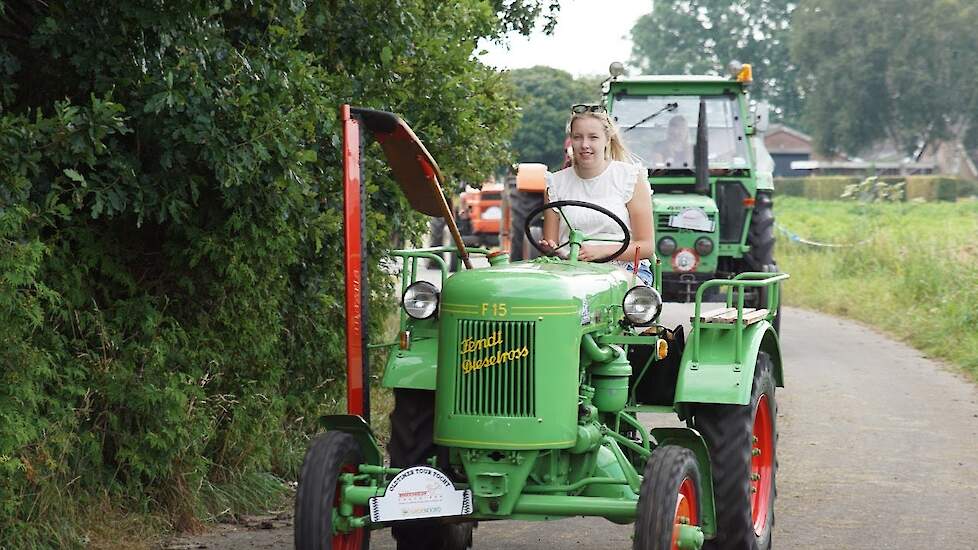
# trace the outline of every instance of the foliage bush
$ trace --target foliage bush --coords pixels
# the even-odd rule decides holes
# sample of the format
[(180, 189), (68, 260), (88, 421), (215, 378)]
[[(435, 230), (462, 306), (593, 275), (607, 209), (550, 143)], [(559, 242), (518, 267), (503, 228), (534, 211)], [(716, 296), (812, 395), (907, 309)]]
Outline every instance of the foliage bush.
[(576, 79), (566, 71), (538, 66), (530, 68), (508, 71), (508, 77), (516, 91), (516, 97), (521, 108), (519, 125), (513, 137), (512, 144), (518, 162), (545, 163), (551, 171), (562, 169), (565, 153), (563, 146), (566, 135), (566, 128), (571, 106), (580, 103), (598, 103), (600, 98), (600, 79), (596, 77), (584, 77)]
[[(477, 181), (507, 158), (505, 141), (513, 129), (511, 90), (497, 73), (471, 59), (477, 40), (513, 29), (525, 32), (541, 12), (541, 2), (385, 0), (336, 0), (328, 2), (0, 2), (0, 394), (0, 548), (80, 545), (81, 530), (64, 522), (65, 508), (91, 494), (108, 495), (137, 510), (167, 510), (179, 528), (193, 523), (216, 486), (256, 471), (293, 479), (305, 438), (337, 393), (342, 366), (342, 257), (338, 106), (344, 102), (402, 113), (426, 143), (449, 180)], [(392, 243), (421, 229), (373, 150), (368, 155), (368, 255), (377, 260)], [(378, 312), (392, 291), (372, 261), (372, 299)]]
[(840, 197), (841, 199), (855, 200), (863, 202), (896, 202), (904, 200), (906, 181), (900, 181), (892, 183), (888, 183), (876, 176), (870, 176), (863, 180), (857, 184), (848, 185)]

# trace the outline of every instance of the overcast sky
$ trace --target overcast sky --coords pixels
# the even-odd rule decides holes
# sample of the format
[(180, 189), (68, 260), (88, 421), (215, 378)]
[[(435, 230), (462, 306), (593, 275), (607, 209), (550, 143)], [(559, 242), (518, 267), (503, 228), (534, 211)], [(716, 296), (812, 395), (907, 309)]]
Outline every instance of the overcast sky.
[(509, 37), (509, 48), (486, 42), (480, 45), (489, 52), (479, 58), (486, 64), (502, 69), (526, 68), (536, 65), (544, 65), (566, 70), (575, 76), (588, 75), (607, 75), (608, 67), (613, 60), (627, 63), (631, 53), (630, 31), (638, 18), (652, 9), (652, 0), (562, 0), (554, 35), (548, 36), (538, 30), (528, 37), (517, 35)]

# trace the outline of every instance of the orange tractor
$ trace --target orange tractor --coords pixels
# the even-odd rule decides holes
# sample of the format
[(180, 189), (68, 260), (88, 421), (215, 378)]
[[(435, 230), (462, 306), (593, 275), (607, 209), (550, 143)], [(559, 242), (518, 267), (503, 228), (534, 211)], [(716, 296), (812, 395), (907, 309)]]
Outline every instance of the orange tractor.
[[(539, 164), (520, 164), (517, 177), (508, 177), (505, 183), (498, 183), (494, 180), (488, 180), (479, 188), (467, 186), (459, 195), (454, 208), (457, 226), (465, 245), (470, 247), (499, 248), (509, 252), (513, 261), (535, 257), (536, 250), (527, 244), (522, 233), (523, 222), (527, 213), (543, 202), (545, 165)], [(444, 221), (439, 218), (432, 225), (432, 246), (443, 244)], [(451, 271), (457, 270), (458, 259), (454, 257), (449, 260)]]
[[(480, 188), (467, 187), (459, 194), (457, 207), (453, 209), (459, 231), (466, 246), (490, 248), (497, 247), (508, 252), (512, 261), (535, 258), (539, 252), (528, 243), (521, 231), (527, 214), (544, 202), (546, 164), (522, 163), (517, 166), (517, 175), (507, 177), (504, 184), (497, 183), (495, 179), (486, 180)], [(439, 218), (432, 225), (432, 246), (443, 244), (444, 221)], [(569, 139), (564, 146), (566, 152), (564, 166), (570, 166)], [(542, 227), (530, 228), (539, 239), (542, 235)], [(451, 271), (457, 270), (457, 260), (450, 260)]]

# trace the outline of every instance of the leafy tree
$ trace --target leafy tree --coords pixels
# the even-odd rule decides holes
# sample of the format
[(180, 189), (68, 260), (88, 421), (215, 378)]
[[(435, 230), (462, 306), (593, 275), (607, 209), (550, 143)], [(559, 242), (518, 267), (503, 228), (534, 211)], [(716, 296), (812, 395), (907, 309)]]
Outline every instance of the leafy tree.
[(726, 66), (733, 60), (750, 63), (753, 69), (754, 85), (752, 92), (754, 99), (766, 99), (771, 103), (773, 116), (796, 125), (801, 112), (801, 99), (796, 86), (797, 68), (791, 63), (788, 46), (791, 16), (798, 2), (790, 0), (661, 0), (653, 3), (653, 10), (640, 18), (632, 29), (633, 47), (633, 62), (645, 74), (726, 74)]
[[(44, 2), (0, 1), (0, 365), (0, 547), (77, 546), (79, 532), (64, 520), (64, 503), (97, 493), (128, 500), (134, 509), (162, 506), (184, 527), (200, 512), (207, 488), (261, 470), (292, 478), (315, 419), (335, 402), (342, 378), (342, 263), (339, 104), (346, 102), (401, 113), (425, 141), (449, 180), (477, 181), (507, 157), (506, 144), (513, 128), (511, 89), (503, 77), (472, 59), (477, 40), (523, 30), (545, 9), (543, 1), (332, 0), (328, 2)], [(385, 311), (392, 288), (377, 265), (396, 235), (412, 235), (422, 225), (385, 172), (377, 149), (368, 155), (368, 236), (374, 311)]]
[(817, 147), (824, 152), (856, 152), (886, 137), (903, 147), (908, 154), (935, 139), (962, 140), (978, 122), (978, 89), (974, 84), (974, 76), (978, 70), (978, 36), (970, 25), (978, 15), (978, 7), (972, 2), (946, 0), (930, 3), (896, 0), (855, 4), (841, 0), (812, 0), (801, 4), (793, 21), (792, 54), (803, 75), (800, 81), (806, 100), (805, 113)]
[(516, 90), (516, 100), (520, 108), (520, 123), (511, 143), (517, 160), (521, 162), (538, 162), (546, 164), (551, 170), (560, 169), (564, 159), (563, 147), (570, 105), (581, 103), (597, 103), (600, 99), (600, 78), (575, 79), (565, 71), (543, 66), (509, 71), (508, 76)]
[(499, 33), (493, 37), (499, 39), (504, 31), (513, 31), (526, 35), (532, 32), (539, 18), (543, 17), (545, 21), (544, 32), (549, 35), (555, 27), (560, 6), (559, 0), (548, 0), (545, 7), (544, 0), (491, 0), (492, 6), (502, 22)]

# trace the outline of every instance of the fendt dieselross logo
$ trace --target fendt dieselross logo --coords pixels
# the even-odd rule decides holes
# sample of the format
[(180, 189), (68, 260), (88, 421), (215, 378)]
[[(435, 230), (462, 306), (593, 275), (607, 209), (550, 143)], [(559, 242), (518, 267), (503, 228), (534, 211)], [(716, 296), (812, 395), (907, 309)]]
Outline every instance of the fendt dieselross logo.
[[(469, 337), (462, 339), (459, 343), (460, 355), (463, 359), (461, 366), (463, 373), (467, 374), (480, 369), (527, 357), (529, 353), (527, 346), (503, 350), (504, 343), (501, 331), (497, 331), (488, 337), (476, 339)], [(487, 352), (491, 355), (476, 358), (464, 357), (479, 351)]]

